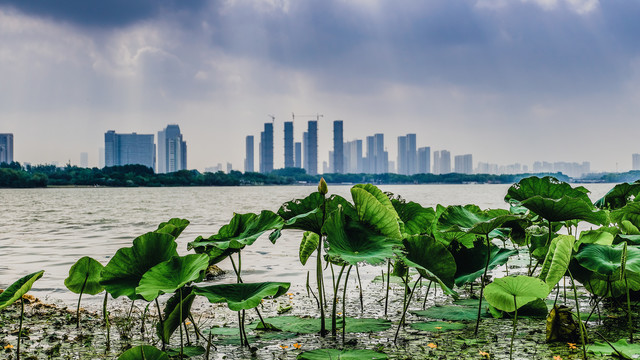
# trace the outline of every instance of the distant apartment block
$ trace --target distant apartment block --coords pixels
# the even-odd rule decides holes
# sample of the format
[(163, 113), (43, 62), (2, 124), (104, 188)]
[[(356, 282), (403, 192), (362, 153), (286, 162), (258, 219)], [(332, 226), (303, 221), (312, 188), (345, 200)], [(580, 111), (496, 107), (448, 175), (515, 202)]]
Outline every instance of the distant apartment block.
[(2, 133), (0, 136), (0, 163), (10, 163), (14, 161), (14, 155), (13, 151), (14, 147), (13, 142), (14, 144), (14, 137), (12, 133)]
[(244, 164), (244, 169), (245, 173), (248, 172), (254, 172), (254, 136), (250, 135), (246, 136), (245, 145), (245, 155), (246, 153)]
[(294, 167), (295, 164), (294, 159), (294, 136), (293, 121), (284, 122), (284, 167), (287, 168)]
[(362, 140), (354, 140), (345, 143), (344, 146), (344, 165), (345, 173), (352, 173), (350, 174), (362, 173), (364, 172), (363, 161), (363, 144)]
[(450, 152), (446, 150), (434, 151), (433, 172), (435, 174), (446, 174), (451, 173), (451, 163)]
[(154, 134), (139, 134), (135, 133), (127, 134), (119, 134), (112, 130), (105, 132), (105, 167), (135, 164), (143, 165), (152, 168), (155, 172), (156, 166), (156, 148), (154, 142)]
[(506, 174), (519, 174), (528, 172), (528, 166), (517, 163), (506, 165), (500, 165), (493, 163), (479, 162), (475, 170), (476, 174), (495, 174), (499, 175)]
[(466, 154), (464, 155), (459, 155), (454, 157), (454, 172), (462, 174), (473, 174), (473, 163), (471, 154)]
[(345, 173), (344, 160), (344, 151), (343, 128), (343, 120), (335, 120), (333, 123), (333, 149), (332, 160), (333, 158), (332, 167), (332, 172), (337, 173)]
[(274, 154), (273, 135), (274, 135), (273, 128), (273, 123), (264, 123), (264, 132), (261, 132), (260, 151), (259, 155), (260, 161), (260, 173), (270, 173), (274, 168)]
[(405, 136), (398, 136), (398, 141), (397, 173), (405, 175), (412, 175), (417, 173), (417, 157), (416, 138), (416, 134), (408, 134)]
[(295, 142), (295, 152), (294, 163), (294, 167), (298, 168), (302, 168), (302, 143), (300, 142)]
[(305, 155), (305, 160), (306, 164), (305, 169), (309, 175), (318, 175), (318, 136), (317, 127), (318, 123), (315, 119), (311, 121), (308, 121), (308, 126), (306, 142)]
[(424, 174), (427, 173), (431, 173), (431, 151), (430, 147), (422, 147), (418, 149), (418, 173)]
[(632, 170), (640, 170), (640, 154), (636, 153), (634, 154), (632, 154)]
[(555, 163), (543, 162), (538, 161), (533, 163), (533, 173), (555, 173), (559, 172), (564, 174), (570, 177), (577, 178), (582, 176), (591, 172), (590, 167), (590, 162), (584, 162), (580, 163), (574, 162), (571, 163), (567, 162), (553, 162)]
[(187, 169), (187, 146), (180, 131), (179, 125), (172, 124), (167, 126), (166, 128), (158, 132), (158, 173), (169, 173)]

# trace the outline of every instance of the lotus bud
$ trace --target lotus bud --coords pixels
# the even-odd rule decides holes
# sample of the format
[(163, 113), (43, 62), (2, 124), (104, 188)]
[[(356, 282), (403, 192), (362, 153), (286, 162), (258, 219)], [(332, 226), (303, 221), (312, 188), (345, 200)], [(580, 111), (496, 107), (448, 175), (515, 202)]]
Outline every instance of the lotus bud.
[(326, 182), (323, 177), (321, 179), (318, 185), (318, 190), (322, 195), (326, 195), (328, 192), (328, 187)]

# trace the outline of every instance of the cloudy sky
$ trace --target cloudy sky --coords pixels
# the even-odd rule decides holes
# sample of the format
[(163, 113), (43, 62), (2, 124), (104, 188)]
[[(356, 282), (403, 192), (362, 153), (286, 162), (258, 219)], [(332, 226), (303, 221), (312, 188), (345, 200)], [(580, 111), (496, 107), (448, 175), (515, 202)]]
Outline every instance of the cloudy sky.
[(97, 166), (105, 131), (155, 133), (170, 123), (179, 123), (189, 148), (189, 167), (199, 169), (230, 161), (236, 169), (242, 169), (245, 135), (258, 136), (270, 113), (275, 116), (275, 167), (283, 166), (283, 123), (296, 113), (295, 140), (300, 141), (308, 119), (301, 115), (323, 114), (319, 127), (319, 164), (326, 160), (332, 143), (331, 121), (344, 119), (345, 141), (383, 132), (391, 160), (396, 160), (397, 136), (416, 132), (419, 146), (450, 150), (452, 155), (472, 153), (476, 162), (533, 164), (533, 160), (591, 162), (593, 170), (612, 171), (630, 169), (632, 153), (640, 152), (640, 2), (623, 0), (431, 0), (427, 1), (327, 0), (228, 0), (224, 1), (136, 0), (89, 1), (83, 0), (0, 0), (0, 132), (14, 132), (16, 161), (36, 163), (79, 163), (80, 152), (89, 152), (90, 165)]

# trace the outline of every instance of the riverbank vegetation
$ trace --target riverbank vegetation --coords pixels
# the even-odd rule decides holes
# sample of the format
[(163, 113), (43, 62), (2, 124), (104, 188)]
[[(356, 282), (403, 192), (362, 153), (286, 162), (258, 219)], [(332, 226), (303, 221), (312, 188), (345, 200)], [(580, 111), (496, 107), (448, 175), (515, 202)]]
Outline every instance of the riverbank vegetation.
[[(155, 174), (151, 168), (140, 165), (130, 165), (99, 168), (83, 168), (69, 165), (62, 167), (51, 165), (29, 165), (23, 166), (17, 162), (0, 164), (0, 188), (26, 188), (56, 186), (91, 186), (124, 187), (195, 186), (227, 186), (315, 184), (323, 177), (329, 184), (352, 184), (361, 183), (384, 184), (462, 184), (466, 183), (493, 184), (509, 184), (517, 182), (526, 177), (550, 175), (562, 181), (573, 180), (562, 174), (516, 174), (512, 175), (468, 174), (451, 173), (447, 174), (417, 174), (409, 176), (389, 173), (383, 174), (339, 174), (307, 175), (304, 169), (295, 168), (279, 169), (266, 174), (252, 172), (244, 173), (233, 171), (227, 174), (221, 171), (214, 173), (207, 172), (201, 173), (196, 170), (185, 170), (167, 174)], [(625, 173), (607, 174), (593, 174), (583, 180), (590, 182), (631, 182), (640, 179), (640, 170)]]
[[(65, 286), (79, 296), (76, 311), (50, 312), (49, 317), (34, 317), (37, 307), (24, 311), (25, 295), (43, 273), (39, 271), (19, 279), (0, 295), (1, 345), (10, 358), (20, 359), (20, 345), (29, 358), (114, 357), (121, 359), (218, 358), (272, 358), (321, 359), (330, 358), (371, 359), (473, 358), (478, 359), (565, 359), (617, 357), (632, 360), (640, 351), (637, 326), (640, 270), (640, 182), (619, 184), (595, 203), (588, 196), (588, 190), (550, 177), (529, 177), (511, 186), (504, 198), (510, 209), (482, 209), (474, 204), (427, 208), (367, 183), (351, 187), (351, 199), (331, 194), (324, 179), (309, 196), (284, 203), (277, 211), (264, 210), (259, 213), (236, 214), (210, 237), (200, 236), (188, 243), (186, 255), (178, 255), (176, 240), (190, 222), (184, 219), (170, 219), (114, 253), (106, 264), (84, 256), (71, 267)], [(309, 268), (306, 284), (292, 284), (276, 281), (254, 283), (243, 271), (242, 252), (261, 238), (268, 238), (276, 250), (283, 231), (300, 235), (299, 260)], [(213, 283), (204, 281), (209, 268), (229, 258), (234, 276)], [(82, 294), (99, 296), (105, 294), (102, 312), (80, 315)], [(379, 283), (362, 284), (360, 269), (378, 266), (380, 271)], [(114, 324), (118, 335), (111, 339)]]

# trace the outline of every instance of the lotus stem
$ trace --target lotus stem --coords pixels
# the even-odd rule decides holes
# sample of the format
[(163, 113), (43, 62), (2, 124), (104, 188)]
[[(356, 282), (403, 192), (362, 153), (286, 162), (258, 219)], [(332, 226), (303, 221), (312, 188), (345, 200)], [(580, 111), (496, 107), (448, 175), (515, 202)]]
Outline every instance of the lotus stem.
[(77, 329), (80, 329), (80, 306), (82, 295), (84, 291), (88, 278), (89, 274), (87, 274), (84, 281), (80, 291), (76, 314), (77, 320)]
[(108, 298), (109, 293), (105, 291), (105, 296), (103, 302), (103, 315), (105, 323), (106, 331), (107, 331), (106, 342), (106, 351), (110, 351), (110, 331), (109, 314), (107, 310), (107, 306)]
[(318, 308), (320, 308), (320, 302), (318, 298), (313, 291), (309, 283), (309, 279), (310, 275), (308, 270), (307, 274), (306, 287), (308, 295), (309, 297), (311, 294), (316, 301)]
[(245, 317), (246, 313), (244, 309), (242, 311), (242, 322), (241, 320), (242, 326), (242, 330), (244, 338), (245, 346), (249, 347), (250, 345), (248, 341), (248, 337), (246, 333), (245, 321)]
[(143, 314), (141, 320), (141, 337), (144, 342), (145, 336), (145, 321), (147, 313), (148, 313), (149, 307), (151, 305), (150, 301), (146, 306), (143, 312)]
[(133, 300), (131, 306), (130, 310), (127, 317), (127, 322), (129, 322), (131, 318), (132, 313), (134, 308), (135, 302), (135, 300)]
[(20, 360), (20, 352), (21, 340), (23, 323), (24, 311), (24, 299), (21, 295), (20, 301), (21, 300), (20, 304), (21, 304), (20, 320), (19, 325), (18, 339), (17, 346), (17, 360)]
[(264, 329), (268, 328), (267, 327), (257, 307), (255, 309), (259, 318)]
[[(403, 313), (396, 332), (394, 339), (394, 343), (396, 343), (399, 332), (405, 321), (406, 317), (406, 313), (408, 309), (410, 302), (416, 287), (418, 283), (418, 281), (416, 281), (409, 295), (409, 297), (407, 301), (406, 296), (408, 286), (405, 287), (405, 302), (403, 305)], [(405, 284), (408, 284), (409, 274), (407, 271), (407, 275)], [(421, 274), (418, 280), (419, 280), (423, 279), (422, 278)]]
[(338, 285), (340, 282), (343, 273), (346, 266), (346, 264), (342, 266), (336, 282), (334, 282), (334, 296), (332, 310), (332, 337), (336, 337), (337, 333), (336, 314), (337, 301)]
[[(349, 274), (353, 266), (354, 265), (350, 265), (347, 271), (347, 273), (345, 278), (343, 290), (342, 305), (342, 346), (344, 347), (345, 343), (346, 325), (346, 291), (348, 282)], [(357, 270), (357, 265), (356, 268)]]
[(357, 263), (355, 266), (356, 268), (357, 278), (359, 285), (359, 293), (361, 309), (361, 313), (362, 315), (364, 311), (363, 300), (363, 293), (361, 279), (359, 272), (359, 269)]
[(632, 316), (631, 309), (630, 296), (628, 282), (626, 274), (626, 270), (624, 274), (624, 275), (626, 294), (627, 305), (628, 319), (628, 328), (630, 340), (629, 342), (632, 343), (634, 342), (633, 337), (633, 329)]
[(385, 317), (387, 316), (388, 312), (388, 302), (390, 286), (390, 273), (391, 263), (391, 259), (388, 259), (387, 274), (387, 285), (385, 299), (385, 304), (384, 313)]
[[(164, 334), (164, 328), (162, 314), (157, 297), (156, 296), (155, 303), (157, 308), (160, 325), (160, 326), (163, 330), (162, 331)], [(161, 339), (162, 345), (162, 349), (164, 352), (165, 348), (165, 343), (163, 338)]]
[(187, 345), (190, 346), (191, 344), (190, 338), (186, 322), (183, 322), (182, 325), (184, 328), (186, 338), (187, 342)]
[(568, 269), (567, 268), (567, 273), (569, 274), (571, 281), (574, 294), (575, 303), (578, 320), (580, 335), (583, 352), (583, 356), (585, 360), (587, 359), (587, 356), (585, 340), (585, 335), (583, 332), (585, 329), (582, 322), (580, 312), (578, 299), (576, 287), (574, 279), (570, 270)]
[(238, 259), (239, 263), (237, 268), (231, 254), (229, 257), (230, 260), (235, 273), (236, 273), (237, 279), (237, 283), (243, 283), (240, 273), (241, 270), (240, 265), (241, 267), (240, 260), (240, 250), (238, 253)]
[(426, 307), (426, 303), (430, 290), (431, 286), (433, 282), (434, 281), (430, 281), (428, 285), (428, 286), (423, 303), (422, 307), (423, 311)]
[(209, 360), (210, 349), (212, 340), (212, 333), (210, 330), (209, 334), (206, 351), (206, 355), (205, 356), (206, 360)]
[[(319, 234), (320, 240), (316, 252), (316, 278), (318, 289), (318, 303), (320, 310), (320, 320), (321, 326), (320, 333), (321, 337), (325, 337), (327, 333), (325, 319), (325, 312), (323, 298), (324, 293), (323, 291), (324, 287), (323, 282), (322, 259), (322, 236), (323, 235)], [(323, 217), (324, 220), (324, 214)]]
[(516, 296), (514, 295), (513, 294), (515, 312), (514, 317), (512, 334), (510, 346), (510, 359), (514, 358), (513, 357), (513, 347), (514, 339), (516, 334), (517, 316), (517, 312), (518, 308), (517, 305)]
[(483, 292), (488, 271), (489, 264), (490, 260), (491, 250), (490, 245), (490, 241), (487, 233), (485, 237), (487, 245), (487, 255), (484, 273), (481, 279), (481, 289), (478, 308), (477, 319), (475, 328), (474, 332), (474, 336), (477, 337), (478, 333), (481, 316), (482, 302), (483, 296)]
[(183, 313), (182, 304), (183, 299), (182, 292), (182, 288), (180, 288), (179, 291), (180, 302), (179, 303), (179, 312), (180, 326), (179, 324), (180, 332), (180, 359), (184, 358), (183, 357), (183, 346), (184, 348), (183, 341), (183, 333), (182, 324), (183, 320), (182, 317)]
[(242, 312), (238, 311), (238, 321), (239, 329), (240, 345), (243, 346), (244, 346), (243, 336), (242, 321), (241, 313)]

